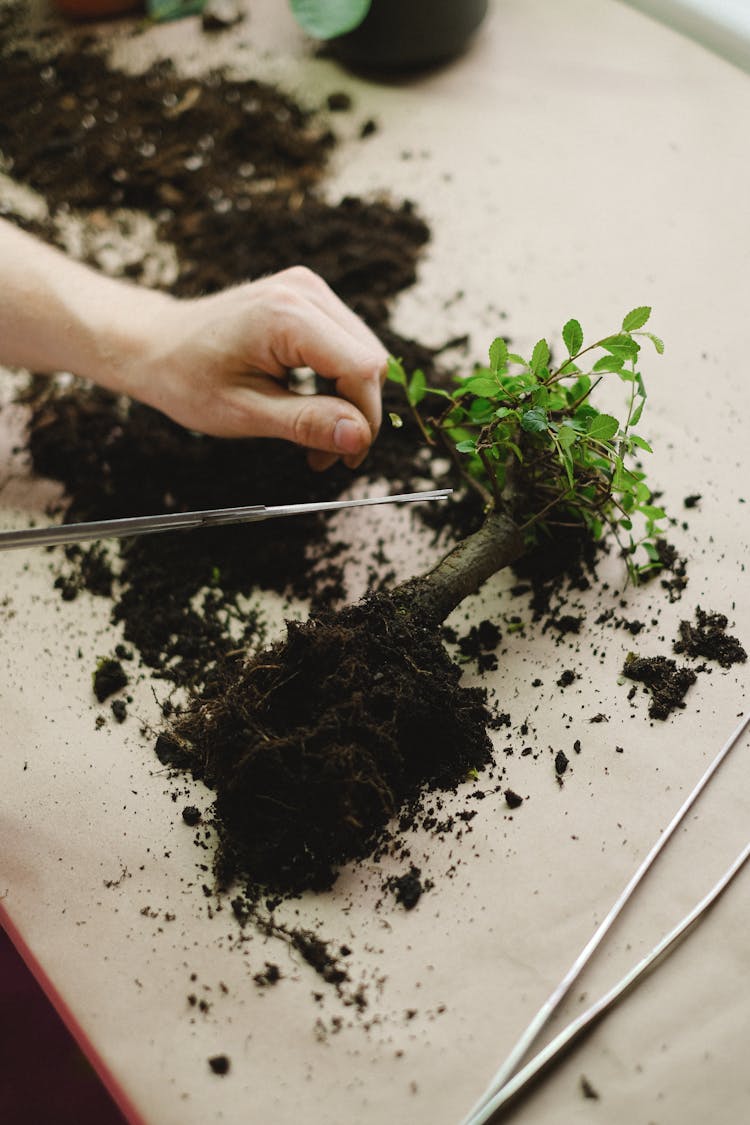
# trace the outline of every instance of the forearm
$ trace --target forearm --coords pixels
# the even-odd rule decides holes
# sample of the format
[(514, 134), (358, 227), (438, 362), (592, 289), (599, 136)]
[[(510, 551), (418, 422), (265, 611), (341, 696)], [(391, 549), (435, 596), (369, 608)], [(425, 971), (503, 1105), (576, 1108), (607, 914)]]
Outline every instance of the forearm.
[(112, 389), (140, 397), (144, 390), (139, 385), (140, 362), (153, 346), (154, 328), (174, 304), (171, 297), (106, 277), (29, 236), (0, 219), (0, 363), (46, 373), (63, 370), (92, 379)]

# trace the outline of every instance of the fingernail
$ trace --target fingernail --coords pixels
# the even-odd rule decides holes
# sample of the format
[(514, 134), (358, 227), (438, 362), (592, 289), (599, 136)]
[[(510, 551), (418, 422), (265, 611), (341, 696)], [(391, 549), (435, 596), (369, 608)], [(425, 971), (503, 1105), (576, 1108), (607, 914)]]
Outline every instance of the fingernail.
[(347, 418), (341, 418), (336, 424), (334, 431), (334, 444), (337, 451), (346, 454), (360, 453), (363, 444), (361, 427), (355, 422)]

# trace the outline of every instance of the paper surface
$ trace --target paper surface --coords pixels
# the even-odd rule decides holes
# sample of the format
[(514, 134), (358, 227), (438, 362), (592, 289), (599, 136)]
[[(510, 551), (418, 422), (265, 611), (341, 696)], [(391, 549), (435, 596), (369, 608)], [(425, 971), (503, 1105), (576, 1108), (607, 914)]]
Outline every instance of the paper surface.
[[(383, 870), (374, 863), (345, 872), (332, 892), (285, 906), (288, 916), (351, 948), (352, 976), (369, 996), (365, 1014), (323, 989), (300, 958), (256, 935), (242, 944), (229, 907), (203, 895), (203, 861), (179, 815), (184, 804), (208, 805), (210, 794), (167, 777), (152, 753), (158, 706), (146, 671), (134, 684), (130, 720), (96, 730), (91, 667), (117, 640), (103, 599), (61, 600), (52, 587), (51, 558), (44, 553), (2, 555), (0, 894), (4, 908), (146, 1125), (262, 1122), (455, 1124), (460, 1120), (748, 706), (746, 664), (700, 676), (685, 710), (664, 723), (649, 723), (643, 698), (630, 700), (617, 675), (633, 637), (594, 625), (604, 605), (599, 589), (577, 594), (587, 625), (571, 642), (532, 630), (505, 637), (498, 670), (483, 678), (518, 722), (528, 719), (531, 756), (515, 742), (506, 764), (508, 784), (526, 799), (513, 814), (498, 797), (477, 802), (477, 815), (461, 839), (414, 837), (413, 859), (436, 884), (413, 911), (380, 906)], [(678, 521), (673, 540), (689, 561), (689, 588), (677, 604), (652, 587), (623, 593), (622, 615), (649, 621), (649, 651), (668, 653), (679, 622), (700, 607), (728, 614), (732, 634), (750, 640), (747, 584), (750, 393), (746, 374), (750, 168), (741, 122), (750, 119), (750, 82), (737, 69), (616, 2), (498, 1), (471, 50), (446, 69), (392, 84), (368, 82), (315, 57), (282, 4), (257, 0), (248, 28), (207, 40), (189, 19), (131, 38), (112, 29), (114, 58), (136, 68), (166, 54), (194, 74), (224, 62), (319, 105), (333, 89), (351, 93), (356, 109), (335, 156), (330, 194), (383, 192), (413, 199), (433, 230), (417, 282), (397, 303), (396, 328), (433, 344), (469, 331), (476, 359), (500, 331), (522, 352), (575, 315), (590, 333), (609, 331), (634, 305), (649, 304), (667, 353), (648, 360), (650, 473)], [(520, 1122), (735, 1123), (746, 1116), (748, 874), (744, 874), (682, 947), (508, 1116)], [(561, 1011), (555, 1029), (608, 987), (700, 898), (746, 842), (750, 810), (747, 745), (727, 763)], [(400, 575), (431, 554), (407, 510), (341, 513), (334, 535), (365, 544), (381, 534)], [(4, 410), (0, 443), (2, 527), (18, 526), (43, 510), (55, 489), (29, 481), (13, 450), (23, 419)], [(456, 613), (456, 625), (519, 612), (505, 575)], [(251, 981), (267, 960), (279, 963), (284, 980), (261, 991)], [(572, 766), (559, 786), (550, 750), (565, 748)], [(270, 622), (307, 610), (265, 599)], [(604, 571), (612, 591), (623, 589), (618, 560), (610, 556)], [(221, 1052), (232, 1060), (229, 1075), (213, 1075), (206, 1061)], [(354, 139), (365, 116), (380, 126), (365, 146)], [(566, 693), (556, 683), (566, 666), (580, 674)], [(684, 496), (702, 495), (698, 510), (684, 510)], [(366, 576), (351, 574), (354, 596)], [(582, 1075), (599, 1098), (584, 1096)]]

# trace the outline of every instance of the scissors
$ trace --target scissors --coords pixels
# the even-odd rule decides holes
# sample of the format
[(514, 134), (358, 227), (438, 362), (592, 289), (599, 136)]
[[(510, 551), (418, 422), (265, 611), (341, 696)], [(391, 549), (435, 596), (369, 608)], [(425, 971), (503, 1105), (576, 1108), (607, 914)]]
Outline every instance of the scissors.
[(55, 546), (107, 538), (122, 538), (150, 533), (260, 521), (276, 518), (390, 503), (407, 503), (445, 499), (453, 490), (449, 488), (437, 490), (355, 499), (279, 505), (275, 506), (257, 505), (115, 519), (0, 532), (0, 551), (18, 548)]

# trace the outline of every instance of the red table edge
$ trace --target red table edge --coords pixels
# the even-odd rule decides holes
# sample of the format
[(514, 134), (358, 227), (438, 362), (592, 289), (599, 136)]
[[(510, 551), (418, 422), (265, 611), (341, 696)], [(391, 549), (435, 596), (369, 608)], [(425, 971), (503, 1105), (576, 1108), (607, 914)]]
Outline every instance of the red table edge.
[(82, 1028), (77, 1019), (51, 980), (22, 937), (0, 899), (0, 926), (4, 929), (17, 952), (93, 1068), (101, 1082), (129, 1125), (148, 1125), (135, 1108), (129, 1097), (112, 1074), (96, 1048)]

